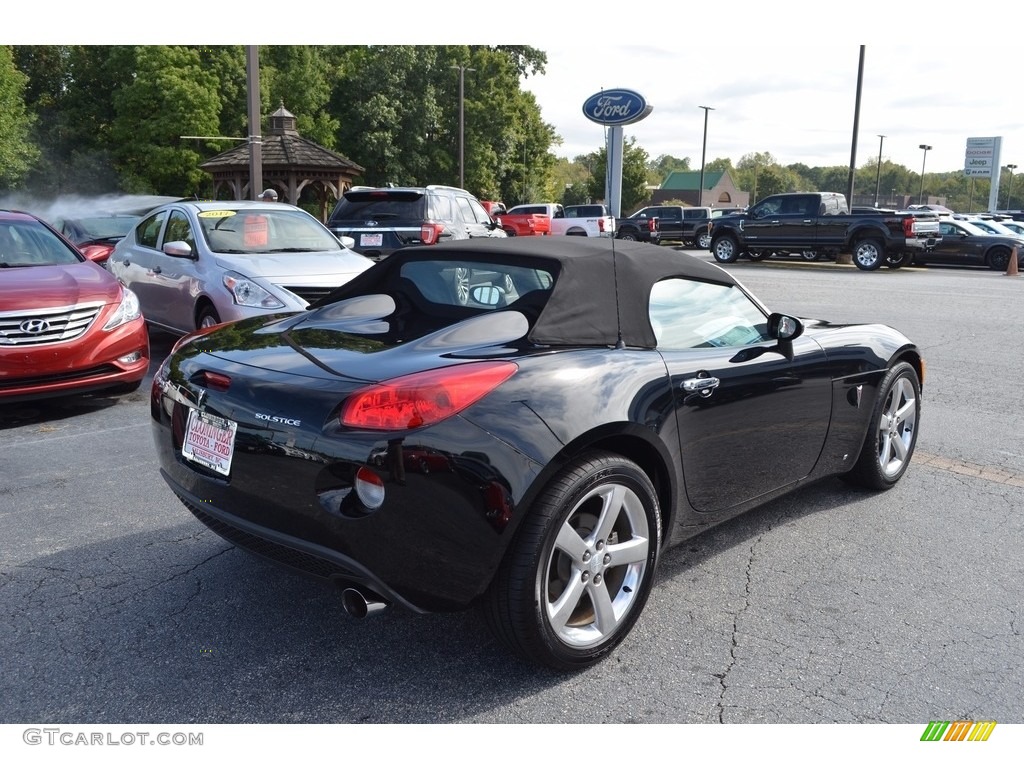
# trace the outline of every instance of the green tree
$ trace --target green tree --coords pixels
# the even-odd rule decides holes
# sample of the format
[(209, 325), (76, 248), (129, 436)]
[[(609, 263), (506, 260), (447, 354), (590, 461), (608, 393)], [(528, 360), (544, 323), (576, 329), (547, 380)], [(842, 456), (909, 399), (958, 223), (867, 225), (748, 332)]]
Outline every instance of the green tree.
[[(635, 136), (624, 139), (621, 202), (621, 212), (634, 210), (650, 197), (647, 187), (648, 156), (646, 151), (637, 145)], [(605, 200), (606, 167), (607, 149), (603, 147), (597, 151), (577, 159), (585, 164), (591, 171), (591, 178), (588, 191), (591, 198)]]
[(733, 166), (731, 159), (727, 158), (716, 158), (716, 159), (709, 161), (705, 165), (705, 172), (728, 172), (735, 177), (736, 171)]
[[(678, 158), (665, 154), (654, 159), (648, 166), (648, 180), (649, 184), (660, 185), (669, 174), (676, 171), (690, 171), (690, 157)], [(707, 170), (707, 164), (704, 169)]]
[(545, 56), (530, 47), (442, 46), (372, 46), (339, 49), (339, 77), (331, 101), (332, 111), (342, 116), (337, 145), (353, 160), (366, 168), (363, 182), (373, 185), (394, 184), (459, 183), (459, 78), (463, 77), (461, 130), (463, 134), (464, 184), (469, 190), (486, 199), (518, 200), (528, 181), (549, 192), (554, 159), (549, 150), (556, 137), (553, 128), (542, 121), (534, 96), (521, 91), (519, 77), (544, 70)]
[(38, 153), (38, 148), (29, 140), (33, 119), (26, 109), (25, 92), (28, 78), (16, 68), (11, 46), (0, 46), (0, 188), (15, 188), (27, 174)]
[(167, 194), (187, 196), (204, 192), (210, 188), (210, 178), (198, 166), (205, 159), (196, 149), (193, 141), (180, 137), (218, 135), (220, 109), (219, 82), (214, 73), (204, 65), (202, 55), (197, 49), (178, 46), (141, 46), (136, 49), (135, 79), (113, 95), (115, 115), (111, 135), (124, 189), (129, 192)]
[(87, 193), (109, 191), (119, 188), (119, 178), (111, 149), (112, 96), (132, 79), (134, 71), (134, 48), (121, 46), (18, 46), (15, 54), (20, 67), (30, 79), (25, 102), (36, 118), (35, 140), (42, 152), (25, 184), (37, 194), (54, 194), (67, 191)]
[(330, 101), (342, 65), (334, 58), (335, 48), (304, 46), (266, 46), (259, 49), (261, 100), (264, 118), (283, 105), (296, 116), (299, 133), (304, 137), (330, 149), (336, 148), (340, 119), (329, 111)]

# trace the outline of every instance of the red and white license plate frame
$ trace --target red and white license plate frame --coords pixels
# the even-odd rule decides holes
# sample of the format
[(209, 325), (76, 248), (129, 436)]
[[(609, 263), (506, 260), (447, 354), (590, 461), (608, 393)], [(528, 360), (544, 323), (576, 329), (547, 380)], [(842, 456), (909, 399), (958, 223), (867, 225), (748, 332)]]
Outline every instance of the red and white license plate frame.
[(230, 474), (237, 423), (228, 419), (189, 408), (189, 415), (182, 446), (182, 455), (187, 459), (226, 477)]

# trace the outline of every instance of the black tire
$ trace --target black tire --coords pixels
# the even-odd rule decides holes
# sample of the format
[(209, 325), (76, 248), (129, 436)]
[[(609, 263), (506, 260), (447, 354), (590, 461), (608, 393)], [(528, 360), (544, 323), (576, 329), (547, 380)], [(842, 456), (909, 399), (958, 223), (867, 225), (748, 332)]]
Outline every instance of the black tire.
[(811, 249), (805, 249), (800, 252), (801, 258), (806, 261), (812, 262), (817, 261), (819, 256), (818, 251)]
[(696, 242), (697, 247), (703, 250), (709, 250), (711, 243), (711, 238), (709, 233), (705, 232), (698, 235)]
[(905, 252), (904, 253), (892, 254), (887, 255), (885, 261), (885, 267), (892, 269), (898, 269), (911, 261), (911, 255)]
[(503, 228), (503, 230), (506, 234), (507, 237), (516, 237), (517, 235), (515, 229), (511, 228)]
[(852, 259), (855, 265), (860, 269), (867, 271), (872, 271), (881, 267), (885, 260), (884, 247), (883, 243), (879, 240), (875, 238), (866, 238), (859, 241), (854, 245), (852, 253)]
[(719, 263), (732, 263), (736, 261), (739, 255), (739, 250), (737, 241), (730, 235), (724, 235), (715, 239), (711, 245), (711, 250), (714, 257)]
[(753, 261), (758, 262), (763, 261), (771, 257), (773, 253), (769, 251), (761, 250), (751, 250), (746, 253), (747, 258)]
[(660, 508), (655, 490), (648, 476), (634, 462), (612, 453), (594, 452), (579, 457), (550, 481), (530, 510), (489, 591), (483, 611), (494, 635), (514, 653), (527, 660), (560, 670), (576, 670), (594, 664), (615, 648), (627, 635), (641, 613), (651, 588), (661, 540)]
[(635, 230), (629, 229), (627, 230), (623, 230), (618, 234), (618, 238), (627, 241), (639, 241), (639, 235)]
[(215, 308), (211, 305), (206, 304), (202, 307), (197, 314), (196, 325), (196, 329), (201, 329), (216, 325), (221, 322), (219, 315)]
[(882, 381), (871, 413), (868, 431), (855, 466), (843, 479), (854, 485), (874, 490), (886, 490), (896, 484), (908, 467), (916, 445), (921, 401), (920, 382), (915, 368), (907, 362), (899, 362), (889, 369)]
[(990, 248), (990, 250), (986, 255), (986, 264), (991, 270), (1000, 271), (1006, 271), (1008, 267), (1011, 253), (1010, 249), (1002, 246)]

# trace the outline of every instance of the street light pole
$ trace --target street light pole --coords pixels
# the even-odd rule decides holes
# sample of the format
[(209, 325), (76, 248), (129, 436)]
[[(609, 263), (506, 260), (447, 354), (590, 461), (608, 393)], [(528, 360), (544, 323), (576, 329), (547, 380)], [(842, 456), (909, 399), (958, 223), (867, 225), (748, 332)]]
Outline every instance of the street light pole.
[(876, 186), (874, 198), (876, 207), (878, 207), (879, 201), (880, 178), (880, 174), (882, 158), (882, 149), (885, 136), (883, 135), (878, 135), (880, 139), (878, 161), (876, 176)]
[(1013, 175), (1014, 171), (1018, 166), (1015, 164), (1009, 164), (1005, 166), (1009, 171), (1010, 175), (1008, 188), (1006, 206), (1006, 210), (1010, 210), (1010, 203), (1012, 191), (1013, 181)]
[(464, 76), (466, 71), (476, 71), (475, 69), (466, 67), (461, 65), (452, 65), (451, 68), (459, 70), (459, 179), (459, 184), (460, 188), (465, 188), (464, 175), (464, 129), (465, 125), (464, 114)]
[(925, 165), (927, 152), (933, 148), (931, 145), (922, 144), (918, 147), (923, 150), (923, 154), (921, 178), (921, 183), (919, 197), (919, 204), (923, 204), (924, 181)]
[(698, 106), (705, 111), (704, 120), (704, 127), (702, 151), (702, 158), (698, 194), (698, 206), (703, 206), (703, 200), (706, 156), (708, 113), (715, 108), (704, 106)]

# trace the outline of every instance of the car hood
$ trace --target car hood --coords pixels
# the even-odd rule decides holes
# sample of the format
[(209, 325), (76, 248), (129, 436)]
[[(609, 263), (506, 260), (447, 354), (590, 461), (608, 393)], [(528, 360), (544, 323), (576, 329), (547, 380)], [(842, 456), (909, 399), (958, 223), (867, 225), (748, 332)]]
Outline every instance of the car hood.
[(101, 301), (105, 303), (114, 303), (120, 300), (121, 288), (116, 279), (101, 267), (91, 262), (82, 262), (77, 264), (44, 266), (18, 267), (0, 270), (0, 308), (7, 310), (36, 309), (69, 306), (87, 302)]
[(215, 358), (252, 367), (310, 377), (333, 379), (342, 378), (367, 382), (380, 381), (417, 371), (484, 358), (502, 358), (515, 354), (516, 350), (506, 345), (525, 336), (529, 328), (528, 320), (518, 311), (496, 311), (467, 319), (410, 341), (397, 341), (388, 321), (382, 319), (394, 311), (394, 301), (388, 296), (362, 296), (319, 309), (281, 317), (257, 318), (238, 322), (200, 338), (194, 346)]
[(372, 261), (352, 251), (327, 251), (323, 252), (275, 253), (248, 255), (216, 254), (216, 263), (223, 268), (239, 272), (249, 277), (265, 279), (277, 283), (336, 286), (373, 265)]

